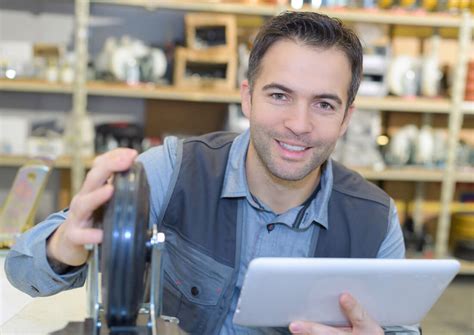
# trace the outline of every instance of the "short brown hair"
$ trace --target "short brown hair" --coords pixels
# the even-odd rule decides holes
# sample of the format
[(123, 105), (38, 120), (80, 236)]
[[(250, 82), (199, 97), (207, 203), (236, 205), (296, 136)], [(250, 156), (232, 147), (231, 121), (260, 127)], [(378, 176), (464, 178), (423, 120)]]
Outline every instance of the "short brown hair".
[(352, 73), (351, 83), (348, 89), (348, 102), (346, 107), (348, 107), (353, 103), (359, 87), (362, 75), (362, 70), (363, 52), (361, 43), (356, 34), (339, 20), (320, 14), (313, 12), (283, 12), (283, 13), (268, 20), (261, 28), (256, 38), (250, 54), (248, 73), (248, 77), (250, 89), (253, 90), (255, 80), (259, 73), (261, 61), (268, 49), (276, 42), (283, 39), (287, 39), (296, 41), (300, 41), (307, 45), (323, 48), (328, 48), (335, 47), (344, 52), (348, 59), (351, 67)]

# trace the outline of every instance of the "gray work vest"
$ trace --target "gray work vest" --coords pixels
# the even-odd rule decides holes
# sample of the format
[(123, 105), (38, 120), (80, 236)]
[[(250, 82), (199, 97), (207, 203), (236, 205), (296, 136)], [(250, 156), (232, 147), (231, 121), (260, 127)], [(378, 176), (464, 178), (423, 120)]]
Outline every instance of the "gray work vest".
[[(239, 217), (239, 198), (221, 198), (228, 156), (235, 134), (219, 132), (181, 141), (178, 146), (176, 167), (165, 202), (166, 210), (160, 219), (160, 229), (166, 233), (166, 249), (164, 264), (163, 314), (178, 317), (181, 328), (190, 334), (217, 334), (222, 326), (230, 305), (237, 278), (239, 262), (242, 218)], [(374, 185), (364, 180), (361, 176), (333, 161), (333, 188), (328, 206), (328, 229), (321, 228), (314, 252), (314, 257), (336, 257), (375, 258), (388, 229), (390, 202), (389, 196)]]

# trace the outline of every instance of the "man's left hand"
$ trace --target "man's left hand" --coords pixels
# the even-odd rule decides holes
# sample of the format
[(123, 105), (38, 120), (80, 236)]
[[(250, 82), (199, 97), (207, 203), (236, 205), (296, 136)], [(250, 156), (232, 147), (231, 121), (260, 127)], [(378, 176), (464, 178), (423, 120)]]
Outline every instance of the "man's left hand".
[(380, 326), (370, 317), (362, 306), (348, 293), (345, 293), (340, 296), (339, 302), (342, 309), (351, 324), (351, 327), (332, 327), (317, 323), (302, 321), (295, 321), (290, 324), (289, 329), (292, 334), (323, 335), (340, 335), (344, 334), (365, 335), (383, 335), (384, 332)]

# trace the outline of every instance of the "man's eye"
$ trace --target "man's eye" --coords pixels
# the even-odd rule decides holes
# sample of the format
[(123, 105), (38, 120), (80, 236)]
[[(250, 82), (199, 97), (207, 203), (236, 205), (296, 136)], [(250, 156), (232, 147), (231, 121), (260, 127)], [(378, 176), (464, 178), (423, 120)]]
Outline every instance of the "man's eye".
[(286, 98), (285, 94), (281, 93), (272, 93), (271, 96), (274, 100), (285, 100)]
[(326, 102), (323, 101), (318, 103), (318, 107), (325, 110), (334, 110), (334, 107), (330, 104)]

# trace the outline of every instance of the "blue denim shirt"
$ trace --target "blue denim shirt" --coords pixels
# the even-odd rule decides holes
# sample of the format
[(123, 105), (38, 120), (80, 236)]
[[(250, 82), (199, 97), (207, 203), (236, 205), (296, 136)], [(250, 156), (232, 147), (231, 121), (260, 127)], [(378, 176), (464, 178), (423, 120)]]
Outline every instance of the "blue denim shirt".
[[(243, 241), (238, 280), (233, 296), (232, 304), (220, 333), (224, 335), (231, 334), (266, 334), (279, 333), (278, 329), (256, 329), (240, 327), (233, 324), (232, 320), (244, 275), (251, 259), (262, 256), (307, 257), (312, 235), (317, 234), (321, 226), (328, 227), (327, 205), (332, 189), (332, 177), (331, 160), (327, 160), (326, 167), (322, 172), (320, 189), (305, 211), (299, 229), (291, 228), (302, 206), (293, 208), (282, 214), (276, 214), (266, 205), (251, 195), (248, 188), (245, 169), (245, 160), (250, 136), (248, 130), (236, 138), (231, 148), (221, 197), (237, 197), (241, 202), (243, 213)], [(60, 276), (53, 272), (46, 260), (45, 242), (47, 238), (64, 220), (68, 213), (58, 212), (47, 218), (44, 222), (22, 236), (13, 247), (5, 263), (6, 272), (11, 282), (17, 287), (31, 295), (49, 295), (65, 289), (81, 286), (85, 279), (86, 266), (74, 272)], [(176, 151), (178, 140), (172, 137), (165, 139), (164, 145), (152, 149), (140, 155), (138, 159), (144, 164), (150, 186), (150, 219), (154, 222), (160, 217), (164, 200), (176, 161)], [(396, 210), (392, 199), (390, 220), (387, 233), (378, 253), (377, 258), (403, 258), (405, 250), (401, 231)]]

